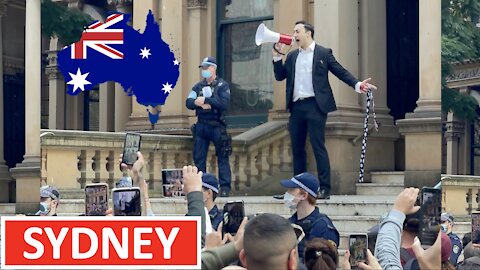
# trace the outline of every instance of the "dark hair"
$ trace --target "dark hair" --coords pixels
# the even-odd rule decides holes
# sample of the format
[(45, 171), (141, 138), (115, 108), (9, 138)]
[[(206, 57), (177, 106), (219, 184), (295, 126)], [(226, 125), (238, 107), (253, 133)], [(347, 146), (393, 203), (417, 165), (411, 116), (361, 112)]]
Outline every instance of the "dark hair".
[(468, 244), (469, 243), (471, 242), (472, 238), (471, 232), (467, 232), (469, 233), (465, 233), (462, 239), (462, 243), (463, 247), (466, 247)]
[(271, 269), (276, 267), (278, 256), (282, 254), (289, 254), (292, 249), (296, 247), (297, 242), (295, 233), (291, 224), (288, 220), (276, 214), (265, 213), (256, 216), (247, 223), (244, 234), (244, 251), (250, 269), (251, 268)]
[(338, 252), (336, 248), (332, 243), (325, 239), (321, 238), (315, 238), (310, 241), (306, 243), (305, 247), (304, 262), (307, 269), (312, 270), (336, 270), (338, 263)]
[(455, 266), (449, 261), (444, 261), (446, 262), (442, 262), (441, 265), (441, 270), (456, 270)]
[(309, 31), (311, 32), (311, 36), (313, 40), (314, 36), (314, 26), (311, 24), (305, 21), (301, 20), (302, 21), (298, 21), (294, 24), (296, 25), (301, 24), (303, 24), (306, 32)]

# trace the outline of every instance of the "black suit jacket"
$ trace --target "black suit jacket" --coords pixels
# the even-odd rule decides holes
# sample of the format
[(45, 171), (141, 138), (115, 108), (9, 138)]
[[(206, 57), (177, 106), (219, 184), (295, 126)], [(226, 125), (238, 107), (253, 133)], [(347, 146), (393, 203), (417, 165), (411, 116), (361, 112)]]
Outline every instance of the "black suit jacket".
[[(328, 78), (328, 72), (330, 71), (338, 78), (353, 88), (358, 81), (352, 74), (338, 63), (332, 53), (331, 48), (325, 48), (317, 44), (316, 43), (314, 51), (312, 73), (312, 79), (316, 102), (322, 112), (326, 114), (336, 110), (336, 105), (330, 84)], [(293, 102), (293, 97), (295, 74), (295, 66), (298, 54), (300, 49), (296, 49), (288, 54), (285, 63), (282, 61), (273, 62), (275, 78), (278, 81), (283, 81), (286, 77), (286, 106), (287, 110), (290, 110)]]

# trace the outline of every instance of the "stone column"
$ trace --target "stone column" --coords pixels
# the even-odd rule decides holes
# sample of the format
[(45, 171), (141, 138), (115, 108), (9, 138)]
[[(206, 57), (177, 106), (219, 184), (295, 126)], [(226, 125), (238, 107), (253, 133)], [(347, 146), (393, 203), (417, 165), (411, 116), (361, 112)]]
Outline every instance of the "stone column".
[[(300, 3), (293, 5), (291, 1), (287, 0), (274, 0), (274, 18), (283, 18), (281, 19), (274, 19), (274, 26), (273, 31), (292, 35), (296, 20), (297, 21), (302, 20), (307, 20), (308, 4), (306, 1), (299, 1)], [(269, 120), (288, 120), (289, 114), (286, 110), (286, 80), (279, 82), (274, 79), (273, 107), (269, 112)], [(260, 46), (267, 46), (272, 47), (271, 42)], [(291, 50), (296, 49), (296, 44), (293, 44)], [(271, 77), (273, 75), (273, 63), (271, 67), (272, 71)], [(314, 23), (313, 19), (310, 23)], [(285, 56), (283, 60), (285, 61)]]
[(100, 84), (99, 101), (99, 131), (114, 131), (114, 114), (115, 110), (114, 106), (115, 98), (114, 94), (115, 86), (115, 82), (107, 82)]
[[(386, 27), (387, 23), (386, 4), (387, 0), (379, 0), (375, 1), (359, 1), (360, 20), (359, 31), (359, 79), (372, 78), (372, 83), (377, 86), (378, 90), (373, 92), (377, 119), (381, 126), (378, 132), (373, 131), (373, 117), (369, 122), (372, 131), (368, 138), (366, 166), (366, 179), (370, 180), (370, 171), (391, 171), (395, 170), (395, 142), (399, 137), (398, 128), (394, 126), (393, 117), (389, 114), (390, 110), (387, 105), (387, 31)], [(366, 95), (360, 95), (362, 114), (364, 114), (366, 102)], [(361, 141), (363, 137), (361, 133), (356, 136), (362, 136), (358, 140), (357, 145), (361, 145)], [(359, 167), (358, 161), (354, 164)]]
[(440, 180), (441, 164), (441, 138), (442, 134), (441, 129), (441, 5), (440, 1), (419, 1), (419, 67), (420, 77), (419, 99), (417, 102), (417, 107), (414, 112), (406, 115), (406, 119), (399, 120), (396, 124), (400, 127), (400, 131), (405, 137), (405, 186), (416, 186), (418, 187), (435, 185)]
[[(125, 126), (132, 112), (132, 98), (128, 96), (121, 85), (115, 82), (114, 91), (114, 131), (119, 132), (125, 130)], [(117, 11), (125, 14), (129, 14), (133, 16), (133, 0), (108, 0), (109, 4), (114, 6)]]
[(0, 1), (0, 76), (0, 103), (1, 107), (0, 112), (0, 202), (9, 202), (9, 184), (12, 179), (10, 175), (8, 167), (5, 162), (4, 157), (4, 113), (3, 86), (3, 40), (2, 25), (3, 15), (5, 14), (8, 3), (8, 1)]
[(57, 59), (57, 55), (59, 47), (57, 38), (52, 38), (50, 42), (50, 50), (46, 53), (48, 53), (48, 61), (49, 63), (46, 69), (46, 74), (48, 75), (49, 83), (49, 118), (48, 125), (49, 129), (65, 129), (65, 82), (63, 76), (60, 71), (58, 67)]
[(465, 159), (465, 157), (459, 155), (461, 150), (460, 147), (460, 141), (464, 134), (464, 121), (461, 120), (454, 116), (453, 112), (449, 112), (447, 116), (447, 120), (445, 128), (445, 133), (444, 135), (447, 142), (447, 149), (446, 153), (447, 159), (446, 166), (446, 174), (454, 174), (452, 175), (460, 174), (459, 171), (460, 164), (462, 164)]
[(40, 176), (40, 112), (41, 64), (41, 1), (33, 0), (26, 0), (25, 49), (25, 148), (24, 161), (11, 170), (12, 176), (16, 181), (16, 213), (34, 212), (38, 210), (39, 198)]
[[(352, 194), (356, 193), (355, 184), (358, 179), (361, 144), (361, 136), (363, 132), (363, 121), (364, 115), (359, 101), (360, 97), (354, 90), (330, 73), (329, 78), (337, 106), (337, 111), (333, 112), (328, 115), (326, 131), (326, 144), (330, 160), (332, 190), (333, 194)], [(314, 2), (315, 32), (315, 41), (325, 47), (331, 48), (335, 57), (340, 64), (360, 80), (359, 75), (359, 20), (358, 16), (359, 10), (359, 5), (357, 1), (339, 1), (319, 0)], [(316, 171), (314, 162), (310, 162), (308, 171)], [(371, 170), (370, 164), (367, 160), (366, 171)], [(315, 160), (311, 153), (308, 160)], [(367, 155), (372, 155), (369, 148)]]

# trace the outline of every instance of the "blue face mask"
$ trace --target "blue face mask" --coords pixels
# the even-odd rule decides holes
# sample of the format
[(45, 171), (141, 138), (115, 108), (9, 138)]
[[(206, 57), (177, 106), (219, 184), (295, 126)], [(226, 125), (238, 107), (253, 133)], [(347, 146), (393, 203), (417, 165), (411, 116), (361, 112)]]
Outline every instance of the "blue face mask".
[(212, 75), (211, 71), (209, 70), (202, 70), (201, 75), (202, 73), (202, 77), (206, 79), (211, 77)]

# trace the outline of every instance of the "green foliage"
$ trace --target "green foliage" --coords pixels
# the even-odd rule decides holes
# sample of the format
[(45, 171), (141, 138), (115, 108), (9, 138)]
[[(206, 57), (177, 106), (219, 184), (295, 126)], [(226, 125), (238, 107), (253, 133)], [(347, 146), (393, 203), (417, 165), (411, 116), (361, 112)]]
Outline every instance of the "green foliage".
[(65, 6), (55, 3), (50, 0), (42, 0), (41, 11), (42, 24), (41, 27), (43, 36), (50, 37), (57, 36), (61, 44), (65, 45), (69, 45), (79, 40), (85, 27), (94, 20), (88, 15), (76, 10), (69, 9)]
[(454, 112), (459, 117), (470, 120), (474, 119), (477, 115), (475, 111), (478, 105), (477, 101), (469, 95), (452, 90), (447, 87), (445, 80), (448, 75), (452, 74), (453, 70), (451, 64), (455, 62), (462, 62), (466, 60), (471, 60), (480, 59), (480, 29), (475, 24), (480, 16), (480, 0), (442, 0), (442, 96), (442, 110)]

